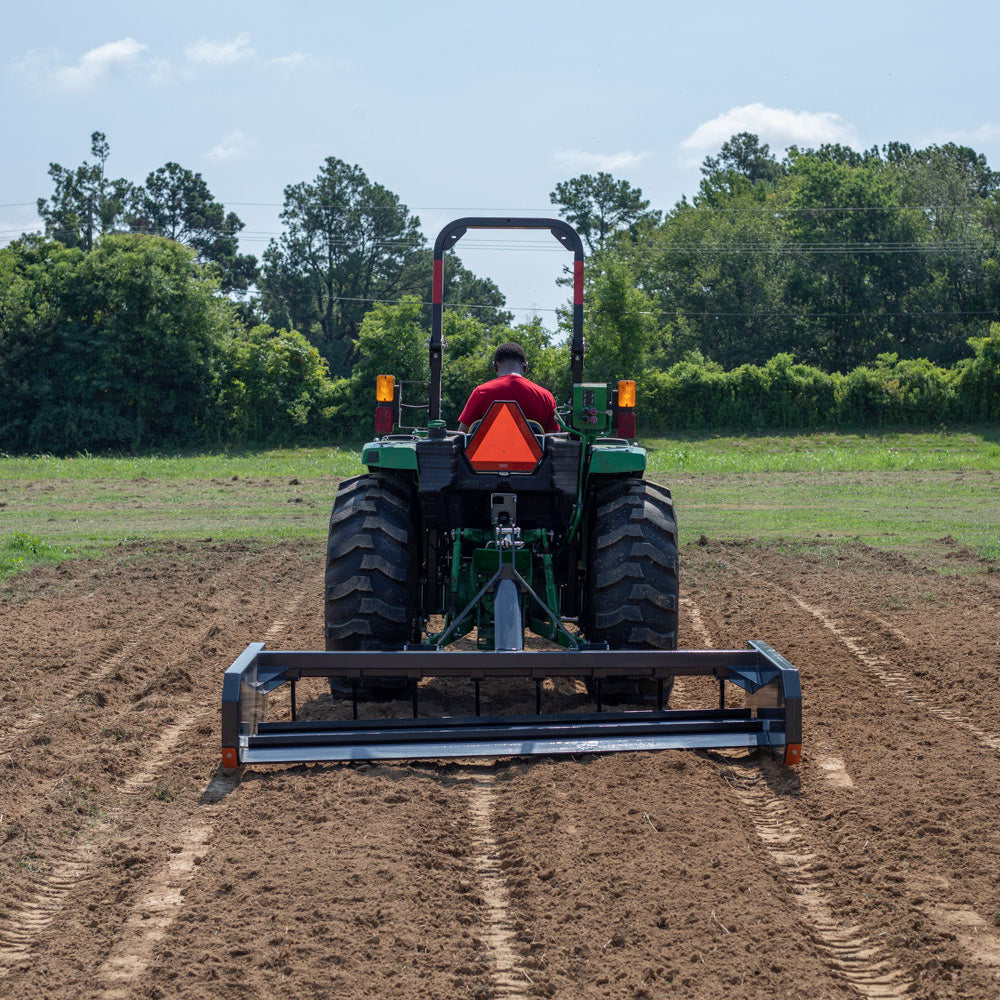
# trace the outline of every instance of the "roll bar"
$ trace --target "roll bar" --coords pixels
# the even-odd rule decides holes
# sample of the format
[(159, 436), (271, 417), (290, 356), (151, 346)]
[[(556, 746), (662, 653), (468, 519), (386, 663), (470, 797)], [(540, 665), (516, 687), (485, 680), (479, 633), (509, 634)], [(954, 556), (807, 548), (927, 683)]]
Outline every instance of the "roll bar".
[(440, 419), (441, 395), (441, 374), (443, 355), (443, 254), (450, 249), (471, 229), (548, 229), (563, 246), (574, 254), (573, 334), (570, 347), (572, 379), (574, 383), (582, 382), (585, 346), (583, 335), (583, 244), (575, 229), (564, 220), (547, 218), (466, 217), (452, 221), (440, 231), (434, 244), (432, 303), (432, 329), (429, 343), (430, 381), (429, 419)]

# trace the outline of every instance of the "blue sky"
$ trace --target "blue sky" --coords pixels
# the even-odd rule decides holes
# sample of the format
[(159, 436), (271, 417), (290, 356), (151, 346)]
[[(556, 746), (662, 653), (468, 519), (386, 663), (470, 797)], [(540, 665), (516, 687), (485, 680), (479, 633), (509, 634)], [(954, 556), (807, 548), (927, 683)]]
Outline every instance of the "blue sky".
[[(897, 139), (917, 144), (954, 140), (973, 145), (1000, 168), (1000, 108), (997, 103), (996, 49), (1000, 6), (994, 3), (851, 2), (831, 3), (546, 3), (238, 3), (231, 0), (65, 3), (9, 4), (0, 41), (0, 244), (36, 222), (33, 200), (49, 193), (48, 163), (74, 166), (89, 156), (89, 134), (100, 128), (111, 142), (110, 174), (137, 180), (170, 159), (203, 174), (214, 194), (248, 223), (244, 248), (259, 255), (276, 232), (283, 186), (313, 177), (328, 154), (360, 165), (371, 178), (393, 189), (420, 217), (428, 237), (459, 214), (550, 213), (549, 193), (557, 181), (603, 168), (640, 186), (656, 208), (666, 208), (698, 186), (700, 160), (736, 130), (756, 131), (780, 153), (787, 145), (839, 141), (862, 147)], [(512, 307), (538, 308), (547, 322), (566, 292), (554, 285), (565, 256), (546, 235), (535, 252), (516, 253), (478, 240), (462, 252), (467, 266), (498, 281)]]

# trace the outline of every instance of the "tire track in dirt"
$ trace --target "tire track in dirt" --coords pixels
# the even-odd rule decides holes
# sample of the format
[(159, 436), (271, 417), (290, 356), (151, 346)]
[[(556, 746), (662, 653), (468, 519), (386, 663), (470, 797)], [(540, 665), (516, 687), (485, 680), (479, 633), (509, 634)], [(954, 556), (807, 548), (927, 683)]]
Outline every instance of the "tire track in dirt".
[[(114, 675), (117, 670), (134, 656), (155, 647), (156, 637), (162, 633), (165, 624), (185, 613), (198, 610), (192, 600), (182, 600), (149, 623), (132, 632), (129, 641), (100, 666), (104, 657), (95, 653), (86, 669), (77, 672), (69, 682), (61, 685), (59, 691), (60, 702), (67, 706), (84, 694), (88, 686), (101, 683)], [(0, 747), (0, 757), (9, 755), (46, 720), (48, 714), (43, 708), (37, 708), (24, 718), (11, 720), (6, 727), (4, 742)], [(226, 568), (220, 568), (213, 573), (207, 582), (209, 587), (224, 574)]]
[[(967, 732), (980, 744), (995, 753), (1000, 753), (1000, 735), (985, 730), (978, 726), (967, 716), (953, 709), (944, 707), (926, 699), (912, 685), (911, 678), (884, 656), (870, 651), (857, 636), (850, 635), (831, 614), (819, 606), (806, 601), (762, 574), (739, 567), (732, 567), (739, 573), (763, 583), (786, 600), (794, 604), (816, 621), (844, 647), (888, 690), (925, 711)], [(907, 645), (913, 645), (903, 636), (902, 641)]]
[[(0, 978), (8, 974), (13, 964), (24, 958), (31, 949), (37, 936), (43, 932), (62, 909), (66, 898), (88, 874), (98, 854), (97, 837), (114, 831), (118, 817), (110, 815), (91, 828), (92, 839), (78, 844), (38, 878), (31, 896), (5, 915), (0, 930)], [(126, 779), (121, 788), (122, 797), (135, 796), (151, 781), (160, 767), (168, 761), (172, 749), (187, 731), (202, 720), (202, 716), (193, 716), (184, 722), (166, 727), (152, 748), (149, 759), (143, 768)]]
[[(823, 779), (833, 787), (844, 789), (854, 787), (854, 782), (843, 759), (827, 746), (820, 744), (806, 746), (804, 754), (804, 762), (810, 762), (817, 767)], [(682, 597), (678, 602), (686, 612), (693, 630), (697, 634), (700, 644), (705, 648), (714, 648), (714, 643), (698, 607), (690, 598)], [(678, 696), (672, 700), (691, 708), (698, 707), (689, 700), (689, 694), (683, 683), (684, 678), (678, 678), (674, 689)]]
[[(826, 609), (803, 599), (774, 581), (768, 575), (730, 563), (728, 568), (765, 586), (786, 603), (793, 606), (818, 623), (837, 644), (848, 651), (864, 672), (873, 675), (890, 692), (927, 715), (947, 723), (949, 731), (962, 730), (988, 749), (1000, 752), (1000, 737), (979, 727), (966, 715), (934, 703), (918, 692), (911, 676), (896, 666), (891, 657), (872, 651), (847, 629)], [(985, 917), (965, 900), (960, 903), (933, 901), (924, 896), (933, 895), (926, 880), (915, 873), (910, 883), (919, 891), (915, 907), (948, 938), (956, 941), (973, 965), (978, 966), (997, 981), (1000, 977), (1000, 937), (994, 920)], [(913, 648), (913, 640), (891, 623), (873, 612), (862, 612), (863, 616), (876, 622), (905, 647)], [(948, 888), (949, 882), (946, 878), (936, 888)], [(932, 874), (931, 883), (941, 878)]]
[[(98, 855), (97, 838), (113, 833), (120, 823), (124, 810), (120, 807), (92, 826), (89, 839), (64, 852), (36, 881), (31, 895), (6, 912), (0, 925), (0, 979), (9, 974), (13, 966), (29, 954), (37, 938), (45, 931), (62, 909), (68, 896), (87, 878)], [(145, 764), (126, 778), (119, 789), (123, 801), (137, 796), (152, 782), (158, 771), (172, 761), (174, 748), (187, 733), (210, 718), (211, 709), (206, 705), (200, 711), (196, 710), (185, 720), (167, 725), (153, 745)], [(164, 933), (169, 920), (164, 923), (164, 908), (174, 897), (170, 889), (183, 862), (176, 856), (169, 862), (153, 893), (159, 901), (150, 912), (159, 912), (160, 917), (151, 927), (156, 928), (162, 924)], [(301, 593), (286, 608), (281, 618), (268, 629), (268, 635), (277, 636), (286, 626), (286, 621), (305, 597)], [(201, 835), (199, 831), (187, 830), (178, 856), (185, 858), (189, 856), (193, 867), (195, 845)], [(180, 661), (203, 640), (201, 635), (173, 659)], [(219, 619), (216, 615), (207, 631), (212, 634)]]
[(720, 773), (749, 814), (757, 834), (794, 894), (809, 923), (815, 945), (830, 966), (860, 994), (870, 1000), (895, 1000), (913, 992), (913, 981), (887, 957), (880, 957), (881, 951), (860, 927), (844, 923), (835, 915), (827, 886), (829, 879), (828, 871), (820, 856), (797, 845), (808, 843), (808, 837), (786, 806), (768, 787), (763, 773), (720, 768)]
[[(219, 804), (240, 782), (237, 774), (230, 775), (220, 771), (203, 796), (210, 811), (207, 817), (201, 812), (192, 819), (172, 846), (170, 858), (152, 877), (142, 894), (125, 919), (119, 937), (119, 945), (98, 972), (98, 979), (109, 987), (101, 993), (108, 1000), (127, 1000), (131, 993), (128, 983), (145, 972), (153, 958), (157, 945), (162, 941), (183, 904), (183, 888), (192, 878), (202, 850), (212, 836), (221, 811)], [(264, 633), (265, 641), (278, 639), (287, 631), (290, 621), (304, 602), (306, 595), (304, 590), (286, 606), (280, 618), (276, 619)], [(184, 727), (185, 731), (193, 726), (196, 720), (191, 720)]]
[(977, 912), (969, 907), (949, 905), (932, 906), (930, 912), (943, 925), (948, 926), (953, 930), (960, 945), (979, 963), (989, 968), (1000, 970), (1000, 933), (996, 931), (995, 921), (993, 926)]
[(493, 980), (495, 987), (494, 997), (510, 1000), (525, 1000), (524, 983), (531, 981), (527, 973), (519, 969), (514, 945), (515, 935), (510, 917), (510, 904), (502, 867), (501, 849), (493, 833), (494, 787), (491, 779), (488, 783), (474, 782), (469, 795), (469, 812), (475, 857), (474, 862), (482, 887), (486, 910), (486, 925), (483, 936), (493, 956), (494, 965)]
[(768, 581), (768, 585), (784, 597), (790, 600), (816, 620), (829, 632), (889, 690), (926, 711), (964, 730), (975, 738), (983, 746), (996, 753), (1000, 753), (1000, 736), (983, 730), (962, 713), (935, 704), (924, 698), (913, 689), (906, 674), (897, 668), (884, 656), (870, 652), (860, 641), (858, 637), (849, 635), (825, 610), (803, 600), (797, 596)]
[[(814, 944), (829, 966), (867, 1000), (898, 1000), (914, 990), (914, 983), (879, 950), (860, 928), (842, 923), (835, 915), (827, 866), (817, 854), (797, 846), (810, 841), (785, 802), (770, 789), (764, 772), (755, 763), (749, 771), (735, 763), (728, 766), (717, 765), (720, 774), (747, 812), (758, 837), (793, 894), (808, 923)], [(696, 602), (682, 597), (680, 604), (687, 614), (692, 627), (707, 649), (715, 647)], [(841, 759), (827, 754), (826, 760), (832, 771), (851, 780)], [(749, 758), (733, 758), (735, 762)]]

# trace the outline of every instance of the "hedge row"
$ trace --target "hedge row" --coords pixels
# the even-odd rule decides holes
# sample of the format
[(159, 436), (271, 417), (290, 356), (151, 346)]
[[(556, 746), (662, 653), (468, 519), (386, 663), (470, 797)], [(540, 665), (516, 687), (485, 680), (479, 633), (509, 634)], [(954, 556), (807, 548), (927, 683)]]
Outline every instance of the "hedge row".
[(989, 336), (969, 341), (974, 355), (944, 369), (924, 359), (900, 360), (896, 354), (880, 354), (874, 364), (856, 368), (846, 374), (830, 373), (795, 362), (791, 354), (779, 354), (762, 366), (746, 365), (727, 371), (698, 357), (678, 363), (668, 370), (648, 372), (640, 382), (642, 422), (652, 430), (793, 429), (896, 426), (927, 427), (948, 423), (979, 423), (1000, 420), (1000, 324), (992, 324)]

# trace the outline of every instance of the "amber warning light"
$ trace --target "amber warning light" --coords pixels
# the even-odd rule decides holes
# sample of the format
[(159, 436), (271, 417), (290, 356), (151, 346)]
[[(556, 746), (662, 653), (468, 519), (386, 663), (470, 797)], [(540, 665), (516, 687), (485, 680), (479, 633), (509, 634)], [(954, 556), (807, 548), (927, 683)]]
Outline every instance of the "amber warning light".
[(397, 416), (395, 402), (395, 378), (391, 375), (378, 375), (376, 379), (376, 392), (375, 433), (379, 436), (391, 433), (394, 427)]
[(633, 408), (636, 404), (636, 382), (633, 380), (621, 380), (618, 384), (618, 406), (621, 408)]
[(494, 401), (467, 445), (466, 456), (473, 469), (478, 472), (532, 472), (542, 456), (542, 451), (523, 414), (515, 402), (507, 401)]

